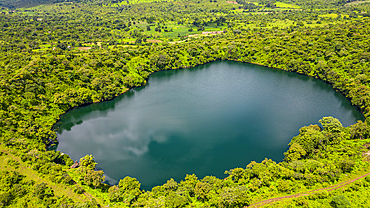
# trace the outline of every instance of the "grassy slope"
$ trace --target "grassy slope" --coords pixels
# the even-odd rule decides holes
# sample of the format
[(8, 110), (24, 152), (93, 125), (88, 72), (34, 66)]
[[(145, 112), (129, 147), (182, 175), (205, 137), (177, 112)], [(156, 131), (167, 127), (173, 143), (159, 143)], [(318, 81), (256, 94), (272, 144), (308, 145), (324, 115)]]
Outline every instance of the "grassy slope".
[[(19, 157), (15, 155), (15, 151), (4, 146), (0, 144), (0, 152), (7, 153), (0, 156), (0, 171), (18, 171), (20, 174), (26, 176), (25, 181), (35, 181), (35, 184), (46, 183), (53, 189), (56, 196), (67, 196), (75, 202), (85, 202), (91, 199), (87, 196), (82, 194), (77, 194), (72, 190), (71, 186), (68, 186), (50, 181), (47, 177), (43, 176), (36, 171), (32, 169), (29, 165), (21, 161)], [(15, 167), (8, 164), (8, 161), (15, 161), (19, 162), (19, 166)], [(15, 208), (19, 205), (15, 204)]]

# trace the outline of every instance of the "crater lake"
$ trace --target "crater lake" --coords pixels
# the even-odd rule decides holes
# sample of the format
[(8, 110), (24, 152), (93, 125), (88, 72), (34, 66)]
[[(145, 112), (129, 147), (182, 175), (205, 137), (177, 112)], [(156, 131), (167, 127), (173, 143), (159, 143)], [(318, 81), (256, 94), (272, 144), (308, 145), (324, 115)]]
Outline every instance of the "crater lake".
[(341, 94), (337, 92), (329, 85), (319, 80), (289, 72), (256, 65), (229, 61), (218, 61), (192, 68), (158, 72), (151, 74), (145, 86), (133, 89), (112, 100), (73, 109), (62, 115), (54, 126), (59, 142), (57, 150), (67, 153), (75, 161), (88, 154), (92, 154), (98, 164), (96, 168), (105, 170), (107, 183), (114, 184), (126, 176), (135, 177), (140, 181), (143, 189), (148, 190), (157, 185), (161, 185), (171, 178), (179, 182), (185, 178), (186, 174), (196, 174), (200, 179), (209, 174), (224, 179), (224, 171), (237, 167), (244, 167), (252, 161), (259, 162), (266, 158), (272, 159), (277, 162), (282, 161), (291, 138), (299, 133), (299, 129), (303, 126), (317, 123), (322, 117), (331, 116), (338, 118), (344, 126), (352, 125), (358, 120), (364, 120), (363, 115)]

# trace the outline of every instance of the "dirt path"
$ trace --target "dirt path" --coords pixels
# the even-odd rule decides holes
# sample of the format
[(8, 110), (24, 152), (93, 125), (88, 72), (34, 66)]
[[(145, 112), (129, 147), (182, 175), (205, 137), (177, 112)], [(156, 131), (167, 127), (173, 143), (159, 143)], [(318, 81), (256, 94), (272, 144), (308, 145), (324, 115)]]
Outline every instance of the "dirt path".
[(273, 198), (264, 200), (250, 205), (245, 207), (259, 207), (272, 203), (286, 199), (299, 197), (302, 196), (306, 196), (317, 193), (317, 192), (326, 190), (327, 191), (332, 191), (343, 187), (354, 182), (367, 176), (370, 175), (370, 171), (369, 173), (359, 176), (353, 179), (336, 184), (325, 188), (322, 188), (305, 192), (295, 194), (291, 195)]
[(0, 152), (3, 152), (8, 154), (1, 159), (7, 158), (12, 159), (19, 162), (19, 167), (17, 168), (9, 167), (5, 167), (5, 163), (3, 160), (0, 164), (0, 170), (17, 171), (19, 171), (21, 174), (26, 176), (28, 180), (32, 179), (33, 180), (37, 183), (45, 183), (55, 191), (56, 195), (57, 196), (62, 195), (66, 196), (70, 198), (74, 201), (77, 202), (81, 202), (92, 201), (92, 199), (95, 199), (102, 207), (106, 207), (106, 206), (103, 201), (97, 198), (96, 198), (89, 193), (85, 192), (81, 195), (75, 193), (70, 186), (67, 186), (63, 184), (59, 184), (54, 183), (51, 181), (42, 177), (34, 170), (29, 167), (21, 161), (19, 157), (18, 157), (13, 154), (13, 150), (5, 148), (0, 146)]

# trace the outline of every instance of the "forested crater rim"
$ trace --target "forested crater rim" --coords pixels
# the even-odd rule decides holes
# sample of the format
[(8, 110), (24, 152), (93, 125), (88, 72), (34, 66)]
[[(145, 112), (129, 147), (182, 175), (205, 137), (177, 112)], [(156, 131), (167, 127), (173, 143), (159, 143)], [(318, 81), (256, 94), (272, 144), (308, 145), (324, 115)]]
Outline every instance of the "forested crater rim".
[[(183, 138), (182, 133), (173, 133), (168, 129), (179, 129), (176, 123), (186, 121), (177, 121), (177, 117), (192, 116), (192, 122), (197, 122), (196, 115), (192, 115), (193, 110), (200, 115), (207, 115), (207, 113), (212, 112), (213, 119), (207, 123), (211, 125), (207, 127), (202, 124), (199, 125), (206, 129), (221, 129), (230, 125), (228, 124), (241, 125), (247, 125), (243, 129), (260, 128), (257, 132), (261, 132), (272, 127), (274, 134), (278, 135), (282, 134), (281, 130), (288, 127), (279, 124), (294, 120), (296, 124), (289, 131), (285, 129), (284, 136), (275, 136), (267, 134), (263, 134), (265, 138), (279, 138), (279, 142), (273, 141), (265, 142), (264, 147), (269, 149), (264, 150), (260, 149), (260, 154), (256, 153), (259, 159), (253, 158), (246, 159), (245, 155), (238, 158), (245, 158), (237, 164), (222, 168), (222, 171), (218, 170), (217, 177), (222, 177), (223, 171), (230, 168), (243, 166), (244, 162), (254, 160), (259, 161), (266, 157), (278, 161), (282, 161), (282, 153), (287, 150), (287, 145), (292, 137), (298, 133), (297, 130), (304, 125), (315, 123), (324, 116), (323, 109), (317, 109), (317, 113), (321, 114), (309, 119), (305, 116), (301, 117), (306, 119), (306, 121), (299, 120), (300, 117), (290, 118), (285, 118), (283, 114), (292, 114), (294, 108), (301, 114), (305, 115), (307, 105), (314, 109), (316, 100), (313, 100), (316, 96), (318, 100), (338, 100), (337, 95), (342, 98), (339, 102), (346, 101), (349, 106), (348, 101), (340, 94), (336, 92), (328, 85), (323, 82), (302, 75), (289, 73), (284, 71), (252, 64), (247, 64), (238, 62), (220, 61), (200, 66), (194, 67), (190, 69), (183, 69), (168, 71), (163, 71), (157, 74), (153, 74), (149, 81), (147, 86), (129, 91), (127, 95), (122, 95), (120, 99), (101, 103), (96, 103), (89, 107), (77, 110), (72, 114), (65, 117), (64, 127), (58, 132), (62, 135), (63, 129), (67, 129), (66, 136), (64, 136), (64, 142), (69, 141), (61, 146), (61, 151), (65, 148), (69, 148), (73, 151), (72, 158), (77, 159), (85, 155), (76, 152), (82, 151), (81, 146), (100, 146), (99, 150), (90, 151), (96, 158), (98, 163), (98, 167), (103, 169), (112, 178), (116, 178), (116, 183), (118, 180), (117, 175), (112, 176), (110, 168), (114, 164), (108, 165), (99, 162), (99, 159), (106, 161), (110, 158), (127, 158), (131, 154), (140, 154), (147, 153), (150, 143), (152, 148), (156, 148), (170, 137), (179, 142), (178, 139)], [(212, 137), (230, 134), (234, 138), (245, 138), (257, 140), (264, 140), (253, 133), (241, 131), (237, 128), (224, 133), (220, 132)], [(118, 156), (113, 154), (115, 147), (107, 144), (96, 143), (96, 141), (102, 139), (109, 143), (117, 146), (130, 148), (127, 154)], [(74, 141), (81, 137), (80, 133), (75, 137), (73, 131), (69, 132), (74, 125), (80, 130), (74, 130), (88, 135), (89, 139), (83, 139), (83, 144), (79, 144), (79, 142), (71, 141), (67, 137), (75, 138)], [(134, 144), (122, 143), (118, 140), (123, 137), (133, 141), (142, 138), (146, 146), (138, 148)], [(267, 109), (255, 109), (256, 106), (263, 106), (274, 101), (265, 100), (266, 96), (279, 102), (275, 102), (275, 110)], [(131, 132), (130, 135), (125, 135), (116, 139), (116, 130), (109, 131), (105, 130), (110, 128), (122, 130)], [(313, 85), (322, 88), (327, 94), (317, 95), (310, 92)], [(188, 101), (197, 98), (199, 100), (212, 100), (212, 103), (202, 104), (202, 102), (184, 104)], [(186, 123), (180, 126), (199, 132), (199, 127)], [(179, 108), (184, 110), (185, 106), (198, 106), (189, 112), (183, 113), (178, 112)], [(268, 119), (247, 111), (254, 108), (256, 112), (263, 112), (268, 115)], [(155, 130), (153, 123), (162, 123), (166, 126), (159, 130)], [(253, 118), (261, 117), (263, 121), (259, 121), (257, 126), (249, 125), (256, 122), (256, 120), (249, 120), (250, 117)], [(99, 121), (93, 119), (101, 116), (105, 123), (93, 124), (98, 126), (88, 126)], [(220, 108), (224, 115), (232, 115), (235, 117), (217, 117)], [(176, 105), (175, 117), (166, 112), (171, 110)], [(153, 103), (162, 104), (166, 110), (164, 111), (156, 107)], [(110, 157), (103, 155), (92, 152), (106, 152), (108, 148)], [(218, 105), (212, 106), (214, 103), (223, 102), (223, 98), (231, 101)], [(225, 156), (225, 163), (231, 164), (233, 159)], [(244, 145), (232, 147), (236, 150), (243, 146), (253, 146), (244, 142)], [(332, 113), (340, 111), (337, 107), (343, 106), (336, 104)], [(191, 138), (208, 141), (206, 138), (199, 138), (192, 134)], [(346, 126), (357, 121), (355, 120), (349, 122), (345, 118)], [(263, 103), (254, 104), (250, 103), (251, 99)], [(136, 123), (141, 123), (142, 127), (136, 125), (132, 126), (132, 120)], [(332, 106), (332, 104), (323, 102), (321, 106)], [(173, 98), (181, 100), (180, 103), (173, 103)], [(238, 105), (248, 103), (247, 109)], [(155, 145), (150, 142), (153, 138), (159, 145)], [(104, 125), (103, 133), (94, 130), (102, 128)], [(152, 129), (157, 134), (147, 132), (147, 129)], [(165, 89), (175, 89), (180, 91), (173, 92)], [(173, 176), (177, 180), (181, 180), (181, 176)], [(166, 85), (167, 87), (158, 89), (160, 85)], [(228, 109), (235, 109), (230, 111), (223, 109), (226, 105)], [(226, 120), (228, 123), (213, 122)], [(287, 100), (285, 104), (281, 103), (279, 100)], [(129, 102), (130, 99), (134, 99), (136, 103)], [(215, 174), (213, 171), (203, 175)], [(159, 96), (154, 89), (162, 93)], [(201, 135), (213, 135), (209, 132)], [(140, 175), (138, 180), (145, 184), (144, 180), (140, 180)], [(156, 118), (156, 120), (151, 120), (150, 116)], [(239, 116), (235, 115), (237, 108)], [(265, 125), (270, 122), (274, 122), (274, 124)], [(161, 119), (161, 115), (165, 117), (165, 120)], [(117, 122), (124, 122), (118, 126)], [(113, 124), (110, 119), (116, 120)], [(149, 100), (142, 99), (147, 96)], [(146, 170), (141, 172), (154, 172)], [(300, 108), (294, 107), (296, 105), (301, 106)], [(86, 118), (88, 123), (83, 122)], [(299, 91), (294, 92), (292, 88)], [(152, 103), (151, 105), (146, 105), (146, 103)], [(290, 108), (285, 110), (284, 106)], [(213, 94), (215, 90), (218, 94)], [(136, 106), (131, 108), (126, 106)], [(133, 139), (132, 135), (137, 135)], [(238, 142), (242, 145), (242, 140)], [(106, 150), (102, 150), (104, 145)], [(116, 166), (120, 162), (115, 162)], [(113, 117), (112, 110), (115, 112)], [(133, 132), (132, 133), (132, 129), (137, 129)], [(183, 173), (190, 172), (185, 170)], [(266, 82), (272, 85), (266, 85)], [(173, 145), (172, 147), (166, 149), (173, 149)], [(113, 162), (118, 159), (112, 159)], [(129, 165), (120, 165), (126, 167)], [(226, 144), (223, 148), (227, 148)], [(279, 149), (279, 153), (275, 152)], [(239, 98), (237, 97), (242, 97), (246, 99)], [(151, 123), (150, 125), (144, 122)], [(163, 133), (158, 134), (158, 131)], [(310, 115), (313, 113), (306, 113)], [(175, 164), (179, 162), (172, 162)], [(126, 111), (125, 113), (119, 112)]]

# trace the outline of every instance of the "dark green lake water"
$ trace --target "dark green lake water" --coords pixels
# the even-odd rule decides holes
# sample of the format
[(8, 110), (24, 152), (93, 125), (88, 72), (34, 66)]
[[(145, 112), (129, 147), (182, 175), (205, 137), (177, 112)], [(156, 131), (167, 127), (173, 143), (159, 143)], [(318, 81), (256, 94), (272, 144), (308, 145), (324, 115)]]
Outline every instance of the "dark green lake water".
[(61, 116), (60, 120), (55, 126), (60, 143), (57, 149), (70, 155), (72, 159), (77, 160), (87, 154), (92, 154), (98, 163), (97, 167), (104, 170), (109, 183), (113, 184), (125, 176), (136, 177), (142, 184), (142, 188), (147, 190), (164, 183), (172, 177), (177, 181), (183, 180), (186, 174), (195, 174), (200, 178), (210, 174), (221, 178), (226, 177), (223, 171), (238, 167), (244, 167), (253, 160), (259, 162), (265, 158), (281, 161), (292, 137), (298, 134), (301, 126), (317, 123), (323, 116), (332, 116), (338, 118), (345, 127), (363, 118), (344, 96), (332, 89), (330, 85), (314, 79), (292, 73), (256, 65), (227, 61), (219, 61), (193, 68), (159, 72), (151, 75), (146, 86), (131, 90), (111, 101), (94, 104), (72, 110)]

